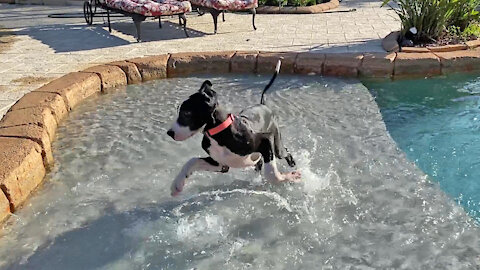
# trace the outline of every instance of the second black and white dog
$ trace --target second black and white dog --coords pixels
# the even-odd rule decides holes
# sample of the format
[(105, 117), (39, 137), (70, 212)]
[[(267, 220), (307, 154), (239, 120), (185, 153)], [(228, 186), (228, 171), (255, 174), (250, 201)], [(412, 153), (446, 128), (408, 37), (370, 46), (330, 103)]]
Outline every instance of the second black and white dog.
[(212, 83), (207, 80), (203, 83), (199, 91), (192, 95), (181, 104), (177, 118), (172, 127), (166, 133), (176, 141), (184, 141), (202, 130), (204, 134), (201, 147), (210, 155), (206, 157), (189, 159), (171, 185), (172, 196), (179, 194), (183, 189), (186, 180), (194, 171), (210, 171), (226, 173), (230, 168), (241, 168), (253, 166), (259, 171), (264, 163), (264, 174), (267, 180), (274, 182), (291, 181), (299, 181), (302, 175), (297, 171), (286, 173), (280, 173), (276, 164), (276, 158), (286, 160), (289, 166), (295, 167), (295, 161), (283, 145), (279, 128), (275, 116), (270, 108), (265, 105), (264, 93), (270, 88), (279, 72), (281, 63), (279, 60), (273, 76), (263, 91), (260, 104), (245, 109), (236, 116), (228, 113), (218, 104), (217, 94), (212, 88)]

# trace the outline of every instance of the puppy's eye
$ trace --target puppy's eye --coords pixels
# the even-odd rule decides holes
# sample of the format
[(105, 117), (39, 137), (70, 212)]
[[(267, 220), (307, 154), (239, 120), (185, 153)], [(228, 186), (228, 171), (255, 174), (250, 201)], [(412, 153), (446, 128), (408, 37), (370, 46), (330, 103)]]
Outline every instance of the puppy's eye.
[(182, 111), (181, 114), (182, 116), (187, 117), (191, 116), (191, 112), (189, 111)]

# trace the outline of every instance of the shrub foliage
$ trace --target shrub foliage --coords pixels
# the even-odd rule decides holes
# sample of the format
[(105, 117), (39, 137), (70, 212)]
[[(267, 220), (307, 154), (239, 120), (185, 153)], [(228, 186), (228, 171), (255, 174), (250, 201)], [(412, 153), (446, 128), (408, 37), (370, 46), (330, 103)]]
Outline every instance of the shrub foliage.
[(319, 4), (330, 1), (328, 0), (259, 0), (259, 5), (276, 6), (309, 6)]
[(463, 31), (468, 27), (470, 23), (474, 21), (478, 21), (479, 17), (479, 12), (476, 10), (480, 3), (480, 0), (453, 0), (452, 3), (452, 13), (448, 23), (451, 25), (459, 27)]
[[(480, 0), (392, 0), (398, 7), (394, 9), (397, 14), (400, 18), (402, 23), (402, 32), (404, 33), (412, 27), (416, 27), (418, 33), (414, 41), (423, 42), (437, 39), (445, 30), (451, 26), (457, 27), (462, 31), (468, 28), (471, 23), (476, 24), (479, 18), (479, 12), (475, 10), (479, 6)], [(385, 0), (382, 5), (389, 4), (389, 0)]]

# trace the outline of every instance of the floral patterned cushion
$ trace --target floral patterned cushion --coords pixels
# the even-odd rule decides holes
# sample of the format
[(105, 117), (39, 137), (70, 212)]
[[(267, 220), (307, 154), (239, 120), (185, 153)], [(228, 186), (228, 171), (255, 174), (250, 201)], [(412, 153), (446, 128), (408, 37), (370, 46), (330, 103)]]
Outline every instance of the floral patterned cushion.
[(219, 10), (227, 10), (231, 11), (244, 10), (250, 9), (258, 7), (258, 0), (188, 0), (192, 3), (191, 4), (203, 7), (213, 8)]
[(186, 1), (166, 0), (158, 0), (154, 1), (150, 0), (105, 0), (105, 4), (109, 7), (127, 12), (132, 13), (140, 14), (146, 16), (151, 16), (172, 15), (177, 14), (186, 13), (191, 11), (191, 6), (190, 2)]

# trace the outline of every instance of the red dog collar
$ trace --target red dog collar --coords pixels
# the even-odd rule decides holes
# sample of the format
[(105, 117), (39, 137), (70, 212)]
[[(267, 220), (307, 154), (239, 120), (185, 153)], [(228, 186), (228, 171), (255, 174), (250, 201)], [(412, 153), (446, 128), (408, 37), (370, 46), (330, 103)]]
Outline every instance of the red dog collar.
[(206, 131), (206, 134), (210, 136), (212, 136), (224, 130), (230, 126), (233, 123), (234, 119), (233, 115), (231, 114), (229, 114), (227, 118), (224, 122), (217, 126), (213, 128)]

